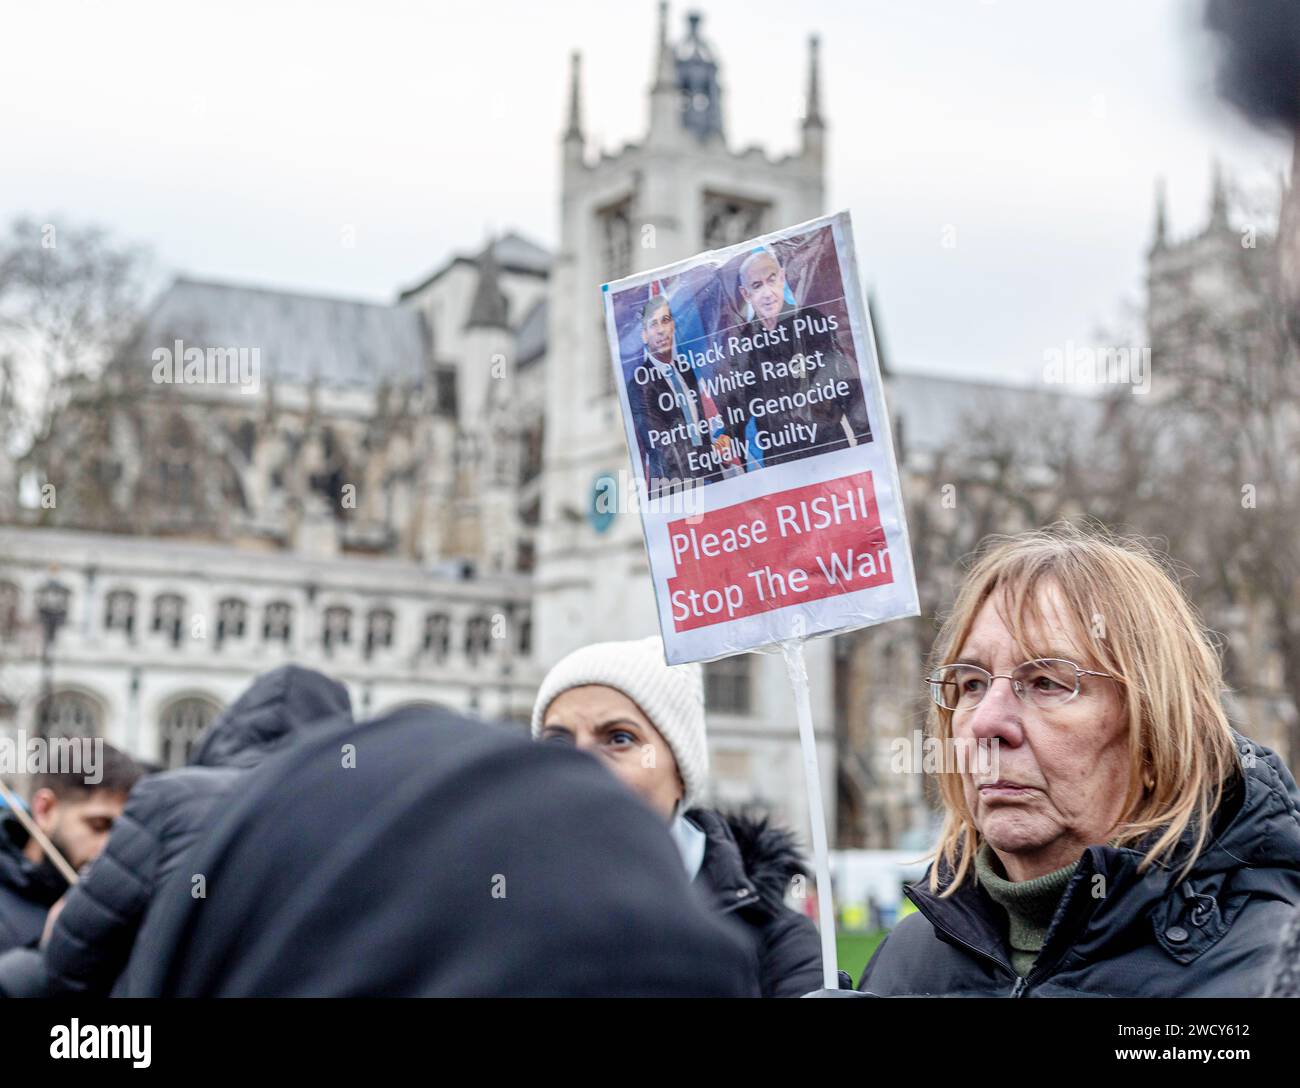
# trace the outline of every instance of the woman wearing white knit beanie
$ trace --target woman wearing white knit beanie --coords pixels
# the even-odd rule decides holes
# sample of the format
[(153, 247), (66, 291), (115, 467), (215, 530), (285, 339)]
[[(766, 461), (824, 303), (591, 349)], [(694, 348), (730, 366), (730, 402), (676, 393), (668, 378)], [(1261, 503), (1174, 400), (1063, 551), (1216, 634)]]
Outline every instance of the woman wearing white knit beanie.
[(819, 937), (810, 920), (785, 906), (784, 895), (790, 879), (805, 870), (792, 836), (763, 819), (740, 814), (724, 815), (699, 806), (708, 785), (708, 756), (702, 670), (698, 664), (667, 666), (659, 637), (594, 644), (575, 650), (552, 668), (540, 687), (531, 721), (534, 739), (570, 744), (595, 756), (664, 819), (694, 882), (718, 909), (746, 925), (754, 939), (760, 990), (764, 996), (800, 996), (822, 985)]

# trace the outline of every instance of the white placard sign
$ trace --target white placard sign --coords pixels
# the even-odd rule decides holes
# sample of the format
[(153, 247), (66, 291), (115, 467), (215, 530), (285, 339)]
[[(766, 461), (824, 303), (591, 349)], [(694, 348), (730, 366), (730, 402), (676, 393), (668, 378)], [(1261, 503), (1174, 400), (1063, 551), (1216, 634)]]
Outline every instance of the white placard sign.
[(919, 612), (897, 467), (870, 325), (859, 282), (849, 216), (844, 211), (603, 286), (608, 341), (631, 454), (663, 639), (669, 664), (711, 659), (784, 641), (870, 625)]

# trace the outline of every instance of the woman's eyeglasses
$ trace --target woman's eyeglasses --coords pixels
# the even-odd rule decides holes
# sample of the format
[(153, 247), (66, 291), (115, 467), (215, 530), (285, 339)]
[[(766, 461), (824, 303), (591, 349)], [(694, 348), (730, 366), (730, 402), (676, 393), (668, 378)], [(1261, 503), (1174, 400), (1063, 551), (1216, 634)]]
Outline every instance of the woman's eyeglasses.
[(1083, 669), (1070, 660), (1047, 658), (1025, 662), (1006, 675), (993, 674), (978, 666), (967, 664), (951, 664), (939, 666), (930, 673), (925, 681), (936, 704), (951, 711), (966, 711), (978, 706), (994, 680), (1004, 678), (1009, 680), (1016, 695), (1023, 701), (1038, 708), (1049, 709), (1068, 703), (1079, 694), (1082, 676), (1113, 678), (1110, 674)]

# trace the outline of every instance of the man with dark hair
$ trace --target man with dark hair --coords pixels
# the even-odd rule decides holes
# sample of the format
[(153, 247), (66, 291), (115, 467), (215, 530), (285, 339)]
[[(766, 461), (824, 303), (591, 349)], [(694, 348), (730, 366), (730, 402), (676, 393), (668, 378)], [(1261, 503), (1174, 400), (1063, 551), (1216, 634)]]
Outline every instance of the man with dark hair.
[[(74, 869), (80, 869), (99, 855), (108, 839), (111, 828), (124, 809), (127, 797), (142, 771), (129, 756), (99, 739), (73, 742), (97, 753), (93, 765), (88, 761), (80, 772), (52, 770), (32, 776), (29, 811), (34, 822)], [(67, 891), (67, 883), (36, 840), (30, 836), (16, 817), (6, 809), (0, 817), (0, 953), (10, 948), (34, 945), (40, 938), (48, 910)]]
[[(153, 905), (157, 889), (181, 866), (188, 852), (250, 768), (291, 747), (305, 734), (335, 720), (351, 720), (351, 701), (345, 686), (310, 669), (286, 664), (257, 677), (247, 690), (208, 727), (199, 741), (188, 766), (151, 775), (134, 790), (99, 860), (66, 896), (39, 949), (14, 949), (0, 955), (0, 996), (109, 995), (114, 988), (131, 953), (138, 930)], [(181, 871), (186, 880), (180, 894), (190, 896), (189, 871)]]
[(675, 488), (679, 483), (723, 475), (723, 465), (731, 465), (730, 449), (723, 435), (725, 427), (711, 398), (702, 392), (696, 367), (678, 358), (676, 347), (676, 324), (667, 295), (661, 294), (651, 299), (640, 311), (641, 339), (645, 350), (628, 391), (641, 445), (640, 459), (650, 497)]

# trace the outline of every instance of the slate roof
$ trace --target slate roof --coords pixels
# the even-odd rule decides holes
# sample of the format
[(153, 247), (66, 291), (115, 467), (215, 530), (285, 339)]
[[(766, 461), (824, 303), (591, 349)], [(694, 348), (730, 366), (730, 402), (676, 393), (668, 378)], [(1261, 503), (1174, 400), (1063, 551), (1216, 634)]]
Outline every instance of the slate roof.
[(901, 371), (893, 369), (885, 380), (886, 403), (892, 419), (902, 421), (903, 441), (907, 450), (933, 451), (945, 448), (960, 440), (967, 421), (976, 418), (1028, 421), (1041, 416), (1058, 417), (1063, 410), (1093, 423), (1100, 418), (1102, 405), (1099, 399), (1065, 386), (1018, 386)]
[(548, 330), (548, 305), (545, 295), (535, 303), (525, 316), (517, 330), (517, 359), (520, 366), (526, 365), (541, 357), (545, 353)]
[(478, 326), (504, 329), (509, 327), (508, 314), (508, 302), (500, 286), (498, 268), (493, 245), (487, 245), (477, 260), (479, 276), (466, 325), (466, 329)]
[(163, 294), (145, 320), (141, 337), (137, 341), (137, 354), (147, 366), (154, 347), (168, 347), (179, 337), (189, 347), (259, 348), (262, 378), (290, 384), (307, 384), (316, 379), (324, 386), (373, 388), (382, 381), (419, 382), (424, 374), (429, 348), (421, 314), (411, 308), (179, 278)]

